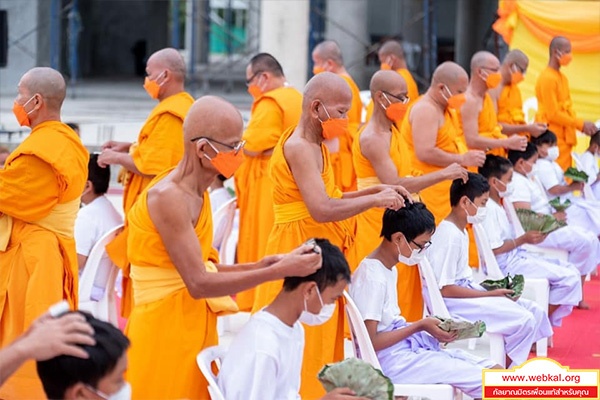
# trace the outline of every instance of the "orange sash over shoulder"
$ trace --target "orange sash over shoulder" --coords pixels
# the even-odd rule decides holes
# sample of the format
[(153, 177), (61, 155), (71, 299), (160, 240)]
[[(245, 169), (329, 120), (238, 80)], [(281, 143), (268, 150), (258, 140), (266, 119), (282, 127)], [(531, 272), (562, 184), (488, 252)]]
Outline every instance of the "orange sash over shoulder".
[[(4, 170), (0, 170), (0, 244), (0, 348), (4, 347), (26, 331), (31, 322), (47, 311), (48, 307), (65, 298), (74, 310), (77, 306), (77, 287), (78, 269), (73, 231), (82, 191), (87, 180), (89, 154), (73, 130), (59, 121), (49, 121), (36, 126), (25, 140), (7, 159)], [(35, 369), (35, 363), (30, 361), (17, 371), (0, 390), (0, 398), (6, 399), (27, 398), (45, 398), (43, 390)]]
[(497, 105), (498, 108), (497, 115), (498, 122), (514, 125), (525, 125), (526, 121), (524, 113), (522, 109), (523, 106), (521, 92), (518, 86), (510, 84), (503, 87)]

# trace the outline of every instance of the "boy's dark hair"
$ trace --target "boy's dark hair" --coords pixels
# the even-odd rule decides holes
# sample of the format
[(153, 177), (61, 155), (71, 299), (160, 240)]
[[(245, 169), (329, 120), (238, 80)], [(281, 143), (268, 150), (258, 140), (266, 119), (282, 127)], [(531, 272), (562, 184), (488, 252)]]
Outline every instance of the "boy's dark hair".
[(524, 151), (509, 150), (508, 154), (508, 158), (514, 166), (520, 159), (529, 160), (537, 154), (537, 149), (535, 145), (530, 142)]
[(590, 145), (595, 144), (600, 147), (600, 130), (598, 130), (591, 136), (590, 141)]
[(89, 359), (84, 359), (63, 355), (44, 361), (37, 361), (37, 371), (43, 385), (46, 396), (50, 399), (63, 399), (67, 389), (80, 382), (96, 388), (100, 380), (112, 372), (120, 358), (124, 355), (130, 344), (129, 340), (120, 330), (109, 323), (96, 319), (89, 313), (77, 311), (84, 316), (87, 322), (92, 326), (96, 343), (94, 346), (80, 345), (89, 355)]
[(316, 282), (318, 289), (322, 292), (326, 287), (334, 285), (341, 280), (346, 280), (349, 284), (351, 280), (351, 273), (348, 263), (340, 249), (336, 246), (332, 244), (326, 239), (315, 239), (316, 243), (320, 248), (322, 257), (322, 266), (314, 273), (305, 277), (287, 277), (284, 279), (283, 288), (286, 291), (291, 291), (297, 288), (301, 283), (313, 281)]
[(453, 181), (450, 190), (450, 202), (452, 207), (457, 205), (462, 197), (466, 195), (469, 200), (473, 201), (477, 198), (490, 190), (490, 186), (486, 178), (479, 174), (468, 172), (468, 180), (465, 184), (460, 178)]
[(104, 168), (100, 167), (97, 162), (98, 158), (98, 154), (91, 154), (88, 165), (88, 180), (92, 182), (93, 189), (95, 194), (100, 195), (105, 194), (108, 190), (109, 185), (110, 181), (110, 167), (108, 166)]
[(540, 146), (544, 144), (546, 144), (553, 145), (557, 143), (557, 139), (556, 134), (549, 130), (546, 130), (545, 132), (536, 138), (531, 137), (531, 143), (532, 143), (536, 146)]
[(478, 172), (488, 180), (492, 177), (499, 179), (504, 175), (512, 168), (513, 164), (506, 158), (490, 154), (485, 157), (486, 158), (485, 162), (483, 166), (478, 168)]
[(404, 207), (398, 210), (386, 209), (383, 216), (383, 220), (381, 236), (390, 241), (393, 234), (401, 232), (409, 242), (413, 240), (418, 236), (425, 233), (434, 233), (436, 228), (434, 215), (426, 208), (426, 205), (420, 202), (409, 203), (407, 202)]

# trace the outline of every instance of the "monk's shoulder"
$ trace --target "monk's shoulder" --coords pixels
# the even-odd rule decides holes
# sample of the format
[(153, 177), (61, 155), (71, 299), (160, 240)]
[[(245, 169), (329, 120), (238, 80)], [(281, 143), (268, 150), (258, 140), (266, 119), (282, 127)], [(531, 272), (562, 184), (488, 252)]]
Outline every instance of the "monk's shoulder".
[(293, 133), (283, 145), (283, 153), (287, 162), (291, 164), (300, 163), (304, 163), (309, 160), (321, 155), (317, 148), (301, 136)]

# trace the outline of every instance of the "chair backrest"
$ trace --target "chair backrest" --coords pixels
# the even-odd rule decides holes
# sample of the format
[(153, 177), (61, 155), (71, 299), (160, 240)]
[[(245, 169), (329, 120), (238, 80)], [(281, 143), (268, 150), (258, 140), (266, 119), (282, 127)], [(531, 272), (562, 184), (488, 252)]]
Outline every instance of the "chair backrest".
[(367, 362), (377, 369), (381, 369), (380, 365), (364, 322), (363, 318), (348, 292), (344, 291), (344, 296), (346, 301), (346, 305), (345, 309), (349, 324), (351, 333), (351, 337), (356, 357), (361, 359)]
[(100, 299), (92, 299), (92, 291), (94, 287), (103, 288), (104, 292), (103, 296), (109, 296), (109, 285), (114, 289), (114, 280), (117, 274), (117, 268), (111, 261), (106, 252), (105, 246), (109, 243), (116, 237), (123, 227), (122, 223), (108, 232), (99, 239), (92, 248), (86, 262), (85, 267), (79, 281), (79, 302), (96, 301)]
[(533, 123), (538, 109), (538, 102), (536, 97), (530, 97), (523, 102), (523, 111), (525, 119), (528, 123)]
[(219, 252), (222, 263), (228, 263), (225, 261), (233, 262), (233, 260), (223, 260), (222, 256), (226, 254), (227, 244), (230, 237), (234, 222), (236, 212), (237, 202), (236, 198), (233, 198), (221, 206), (213, 215), (213, 245)]
[(482, 270), (486, 276), (492, 279), (503, 279), (504, 275), (500, 269), (492, 249), (485, 229), (481, 223), (473, 224), (473, 229), (481, 265), (486, 266)]
[(223, 394), (220, 390), (217, 384), (217, 378), (212, 369), (212, 363), (215, 362), (219, 368), (220, 365), (228, 350), (223, 346), (213, 346), (204, 349), (197, 355), (196, 359), (198, 367), (208, 383), (208, 388), (209, 394), (212, 400), (226, 400)]
[(513, 227), (515, 234), (518, 237), (522, 236), (525, 233), (523, 228), (517, 215), (516, 210), (512, 202), (505, 198), (503, 200), (503, 207), (507, 214), (508, 219)]
[(442, 296), (432, 267), (429, 261), (426, 257), (424, 257), (419, 264), (419, 271), (421, 278), (423, 290), (427, 292), (423, 297), (430, 313), (433, 315), (439, 316), (443, 318), (451, 318), (450, 314), (445, 304)]
[[(586, 200), (593, 200), (593, 201), (597, 200), (595, 195), (590, 185), (590, 182), (593, 183), (596, 177), (590, 177), (588, 181), (584, 183), (583, 195)], [(578, 153), (572, 152), (572, 157), (575, 163), (576, 168), (581, 171), (585, 170), (584, 166)]]

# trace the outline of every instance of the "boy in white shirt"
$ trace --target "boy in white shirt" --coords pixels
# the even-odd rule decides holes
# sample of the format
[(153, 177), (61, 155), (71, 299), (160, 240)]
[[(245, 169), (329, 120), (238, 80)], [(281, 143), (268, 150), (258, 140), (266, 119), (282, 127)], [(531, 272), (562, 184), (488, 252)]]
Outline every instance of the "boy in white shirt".
[(110, 179), (110, 168), (105, 168), (99, 167), (97, 162), (98, 154), (91, 154), (88, 166), (88, 179), (86, 183), (81, 198), (81, 202), (85, 205), (79, 211), (75, 222), (74, 235), (76, 245), (77, 257), (80, 274), (85, 266), (88, 257), (91, 250), (98, 240), (108, 232), (124, 222), (122, 217), (105, 195), (108, 190)]
[(560, 326), (563, 318), (571, 313), (574, 306), (579, 304), (582, 294), (581, 284), (579, 272), (573, 264), (556, 260), (548, 260), (532, 254), (521, 248), (523, 244), (537, 244), (543, 241), (546, 235), (538, 231), (530, 231), (516, 238), (506, 213), (501, 204), (502, 199), (511, 193), (513, 186), (512, 182), (513, 170), (512, 164), (508, 159), (493, 155), (488, 155), (483, 166), (479, 168), (479, 173), (487, 179), (490, 186), (490, 198), (486, 204), (487, 215), (483, 225), (488, 236), (489, 242), (501, 270), (505, 275), (509, 273), (513, 275), (522, 274), (526, 278), (540, 278), (547, 279), (550, 287), (549, 294), (549, 317), (553, 326)]
[[(350, 281), (350, 270), (342, 252), (325, 239), (315, 239), (314, 251), (322, 254), (322, 266), (317, 272), (306, 277), (285, 278), (283, 288), (271, 304), (255, 314), (237, 335), (223, 361), (218, 377), (218, 384), (226, 400), (277, 400), (300, 399), (299, 393), (304, 345), (304, 330), (301, 322), (308, 325), (319, 325), (327, 322), (335, 310), (337, 299), (342, 296), (344, 288)], [(363, 398), (355, 397), (353, 392), (346, 388), (333, 390), (320, 400), (368, 400)]]
[(587, 173), (589, 177), (588, 181), (597, 200), (600, 199), (600, 169), (599, 165), (600, 155), (600, 129), (595, 134), (591, 136), (589, 145), (587, 151), (580, 156), (583, 170)]
[(452, 209), (450, 215), (439, 224), (432, 238), (432, 244), (427, 253), (438, 282), (439, 288), (449, 312), (452, 317), (473, 322), (483, 319), (489, 332), (501, 334), (504, 340), (507, 357), (507, 365), (519, 365), (526, 361), (532, 345), (540, 339), (552, 336), (552, 329), (545, 311), (532, 302), (522, 299), (512, 300), (506, 296), (514, 291), (507, 289), (500, 289), (488, 291), (473, 281), (473, 274), (468, 262), (469, 254), (469, 238), (465, 228), (468, 223), (484, 222), (486, 206), (489, 196), (489, 185), (486, 179), (479, 174), (469, 173), (468, 181), (454, 180), (450, 189), (450, 201)]
[(573, 181), (570, 185), (565, 181), (564, 174), (561, 168), (555, 161), (558, 156), (557, 138), (553, 132), (548, 130), (537, 138), (533, 138), (531, 142), (536, 146), (538, 153), (535, 176), (545, 190), (547, 197), (551, 200), (559, 196), (562, 201), (568, 199), (573, 203), (570, 207), (566, 209), (567, 222), (572, 225), (578, 226), (592, 232), (597, 236), (600, 236), (600, 201), (596, 201), (573, 196), (573, 191), (579, 191), (583, 190), (584, 182)]
[[(515, 208), (529, 209), (539, 213), (552, 214), (559, 219), (565, 219), (564, 212), (554, 213), (541, 186), (534, 176), (538, 158), (537, 147), (530, 142), (524, 152), (511, 150), (507, 156), (513, 165), (514, 172), (513, 177), (514, 189), (507, 199), (512, 202)], [(538, 246), (564, 250), (568, 252), (568, 261), (578, 269), (583, 283), (586, 275), (596, 269), (600, 258), (600, 242), (595, 234), (580, 227), (571, 224), (550, 233)], [(584, 309), (590, 308), (582, 299), (578, 307)]]
[(433, 316), (408, 324), (401, 314), (397, 299), (397, 270), (395, 265), (399, 262), (409, 265), (415, 265), (424, 257), (426, 249), (435, 230), (435, 219), (423, 203), (406, 203), (405, 207), (396, 211), (389, 209), (384, 212), (381, 236), (384, 238), (380, 245), (362, 261), (352, 277), (350, 293), (362, 315), (368, 332), (381, 365), (383, 373), (396, 384), (408, 383), (415, 384), (449, 384), (458, 388), (472, 398), (482, 398), (482, 369), (500, 367), (489, 360), (479, 358), (457, 349), (451, 350), (442, 350), (438, 342), (451, 343), (456, 337), (456, 332), (446, 332), (437, 326), (442, 322)]

